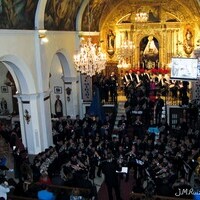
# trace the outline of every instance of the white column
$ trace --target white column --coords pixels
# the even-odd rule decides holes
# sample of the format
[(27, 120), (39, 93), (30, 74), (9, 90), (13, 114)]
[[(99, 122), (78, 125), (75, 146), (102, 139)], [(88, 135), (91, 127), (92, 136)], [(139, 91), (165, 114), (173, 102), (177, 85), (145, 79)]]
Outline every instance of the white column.
[(43, 151), (51, 145), (53, 145), (51, 122), (50, 103), (49, 92), (43, 92), (45, 93), (29, 94), (26, 95), (20, 94), (14, 96), (18, 98), (19, 105), (20, 119), (21, 130), (22, 134), (22, 139), (24, 144), (27, 148), (29, 154), (33, 154), (33, 155), (37, 154), (42, 151)]

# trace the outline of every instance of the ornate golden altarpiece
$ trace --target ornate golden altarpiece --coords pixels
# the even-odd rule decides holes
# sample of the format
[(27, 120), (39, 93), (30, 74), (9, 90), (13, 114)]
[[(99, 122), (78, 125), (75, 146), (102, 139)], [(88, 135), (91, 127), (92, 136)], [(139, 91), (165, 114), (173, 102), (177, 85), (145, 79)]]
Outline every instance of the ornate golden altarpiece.
[[(105, 17), (101, 19), (102, 24), (100, 24), (101, 29), (100, 34), (100, 38), (104, 41), (102, 45), (108, 56), (108, 67), (112, 62), (111, 67), (114, 63), (118, 64), (118, 50), (125, 40), (133, 41), (134, 49), (130, 59), (131, 64), (131, 68), (143, 68), (144, 66), (141, 61), (141, 57), (145, 49), (142, 41), (149, 41), (149, 38), (153, 38), (157, 48), (158, 57), (155, 63), (157, 68), (166, 68), (170, 63), (172, 57), (193, 57), (193, 51), (198, 45), (196, 41), (200, 38), (198, 21), (199, 19), (199, 13), (193, 14), (198, 11), (195, 6), (194, 1), (190, 1), (191, 5), (189, 6), (187, 1), (150, 1), (144, 0), (139, 2), (135, 0), (131, 2), (129, 1), (123, 2), (114, 7), (111, 12), (103, 14)], [(135, 17), (137, 13), (148, 13), (148, 20), (144, 22), (136, 21)], [(190, 34), (189, 42), (187, 42), (187, 32), (191, 33)], [(149, 66), (147, 62), (146, 68), (156, 67), (154, 65)], [(190, 44), (189, 48), (187, 48), (186, 44)], [(109, 45), (113, 45), (111, 51)], [(114, 41), (109, 40), (109, 38), (113, 39)]]

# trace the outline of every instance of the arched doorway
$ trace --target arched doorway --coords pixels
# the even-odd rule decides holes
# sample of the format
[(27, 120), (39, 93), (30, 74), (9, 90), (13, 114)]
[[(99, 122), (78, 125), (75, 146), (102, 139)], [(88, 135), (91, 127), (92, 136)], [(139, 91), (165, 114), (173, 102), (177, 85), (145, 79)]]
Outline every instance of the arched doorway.
[(51, 107), (51, 113), (54, 117), (58, 117), (56, 115), (56, 108), (55, 104), (57, 97), (60, 100), (62, 105), (61, 110), (62, 116), (66, 116), (65, 99), (64, 83), (62, 78), (63, 76), (63, 67), (57, 54), (55, 54), (53, 58), (50, 70), (50, 74), (49, 81), (51, 93), (50, 99)]
[(81, 90), (79, 90), (79, 87), (81, 87), (79, 77), (77, 77), (77, 72), (76, 74), (75, 68), (70, 67), (70, 63), (68, 61), (68, 56), (65, 52), (64, 50), (59, 50), (55, 54), (51, 63), (50, 74), (50, 79), (49, 79), (51, 94), (51, 111), (54, 116), (55, 114), (55, 103), (58, 96), (62, 103), (62, 112), (63, 116), (72, 115), (70, 116), (75, 117), (79, 111), (79, 99)]

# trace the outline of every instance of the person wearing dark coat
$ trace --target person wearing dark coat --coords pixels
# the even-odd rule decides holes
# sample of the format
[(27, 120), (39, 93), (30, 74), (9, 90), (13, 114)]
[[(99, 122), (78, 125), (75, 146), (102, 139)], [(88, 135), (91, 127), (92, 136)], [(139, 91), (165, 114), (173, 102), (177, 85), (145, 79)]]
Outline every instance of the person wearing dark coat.
[(162, 110), (164, 106), (164, 104), (165, 104), (163, 99), (162, 99), (160, 94), (158, 94), (157, 97), (154, 107), (155, 120), (156, 124), (159, 124), (161, 121), (162, 114)]
[(116, 198), (116, 200), (121, 200), (120, 187), (119, 181), (116, 170), (120, 170), (116, 161), (112, 159), (112, 155), (110, 152), (107, 157), (109, 158), (104, 162), (102, 164), (102, 172), (104, 173), (105, 177), (105, 181), (107, 188), (109, 199), (109, 200), (113, 200), (114, 199), (112, 191), (112, 189), (114, 189)]

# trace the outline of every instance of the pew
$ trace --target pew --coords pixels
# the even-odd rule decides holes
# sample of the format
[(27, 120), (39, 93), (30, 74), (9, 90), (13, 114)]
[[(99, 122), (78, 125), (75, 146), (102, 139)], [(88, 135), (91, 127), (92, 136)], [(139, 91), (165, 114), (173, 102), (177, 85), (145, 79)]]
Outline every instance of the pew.
[[(71, 195), (73, 190), (76, 189), (78, 189), (80, 192), (80, 196), (83, 196), (85, 200), (91, 200), (93, 195), (92, 192), (92, 187), (91, 189), (74, 187), (65, 186), (53, 185), (49, 185), (49, 186), (56, 196), (56, 200), (58, 199), (58, 200), (62, 198), (60, 197), (66, 197), (66, 199)], [(30, 198), (30, 196), (17, 196), (12, 194), (8, 194), (8, 200), (37, 200), (37, 192), (42, 188), (42, 184), (40, 183), (35, 183), (30, 185), (28, 191), (27, 189), (27, 194), (32, 194)]]
[[(152, 196), (150, 199), (153, 200), (181, 200), (179, 199), (184, 200), (188, 200), (193, 198), (187, 198), (173, 197), (163, 196), (157, 195)], [(140, 200), (144, 200), (145, 198), (145, 194), (140, 193), (136, 193), (132, 192), (130, 195), (130, 200), (136, 200), (134, 199)]]

